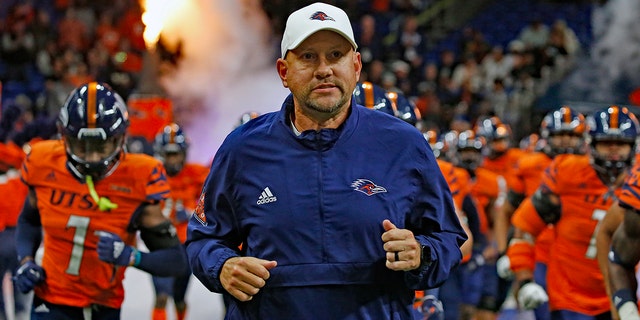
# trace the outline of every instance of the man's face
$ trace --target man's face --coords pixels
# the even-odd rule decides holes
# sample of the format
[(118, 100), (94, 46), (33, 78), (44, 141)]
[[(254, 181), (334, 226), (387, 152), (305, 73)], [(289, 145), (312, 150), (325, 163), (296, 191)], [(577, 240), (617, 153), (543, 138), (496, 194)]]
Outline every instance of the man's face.
[(594, 146), (596, 153), (602, 158), (606, 160), (613, 161), (623, 161), (629, 158), (631, 154), (631, 146), (628, 142), (612, 141), (597, 141)]
[(65, 140), (67, 147), (71, 153), (80, 159), (87, 162), (99, 162), (109, 157), (119, 150), (120, 145), (121, 147), (123, 136), (114, 136), (105, 140), (97, 139), (79, 139), (72, 137), (66, 137)]
[(359, 53), (355, 52), (349, 42), (343, 37), (335, 32), (323, 30), (315, 33), (305, 40), (296, 48), (288, 52), (285, 59), (279, 59), (277, 65), (278, 71), (284, 86), (290, 89), (298, 106), (312, 112), (328, 114), (336, 114), (349, 104), (362, 67)]
[(562, 133), (555, 134), (549, 137), (548, 142), (553, 148), (564, 149), (570, 149), (579, 150), (582, 146), (581, 147), (582, 140), (582, 136), (571, 132), (560, 132)]

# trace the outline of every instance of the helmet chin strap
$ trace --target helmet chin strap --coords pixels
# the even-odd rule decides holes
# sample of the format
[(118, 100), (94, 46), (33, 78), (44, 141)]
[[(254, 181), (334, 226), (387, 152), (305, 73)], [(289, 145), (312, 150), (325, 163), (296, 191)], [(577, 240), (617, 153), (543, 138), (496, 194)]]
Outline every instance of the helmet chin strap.
[(86, 175), (86, 183), (88, 187), (90, 195), (93, 199), (98, 205), (100, 211), (105, 211), (118, 208), (117, 204), (111, 202), (108, 198), (104, 197), (100, 197), (97, 193), (94, 187), (93, 179), (90, 175)]

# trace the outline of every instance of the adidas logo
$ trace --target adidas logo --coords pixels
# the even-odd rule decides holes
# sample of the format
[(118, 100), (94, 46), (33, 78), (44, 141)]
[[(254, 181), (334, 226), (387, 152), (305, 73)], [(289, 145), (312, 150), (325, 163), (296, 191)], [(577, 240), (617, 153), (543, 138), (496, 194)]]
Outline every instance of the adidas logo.
[(49, 313), (50, 311), (47, 306), (43, 303), (36, 307), (34, 310), (35, 313)]
[(260, 196), (257, 201), (257, 204), (260, 205), (277, 201), (277, 197), (273, 195), (268, 186), (262, 192)]
[(56, 172), (52, 171), (45, 177), (45, 181), (56, 181), (56, 178), (55, 173)]

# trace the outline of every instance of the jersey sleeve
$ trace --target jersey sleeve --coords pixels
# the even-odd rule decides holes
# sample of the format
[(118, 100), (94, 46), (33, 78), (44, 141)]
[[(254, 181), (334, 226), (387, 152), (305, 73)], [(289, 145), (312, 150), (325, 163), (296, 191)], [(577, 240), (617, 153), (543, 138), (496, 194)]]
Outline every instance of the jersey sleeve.
[(632, 210), (640, 212), (640, 163), (636, 163), (632, 169), (629, 175), (622, 186), (622, 191), (619, 198), (619, 203), (621, 207)]
[(145, 188), (146, 200), (151, 203), (156, 203), (167, 198), (170, 192), (170, 188), (165, 170), (161, 163), (159, 161), (154, 164), (153, 165), (147, 178), (147, 182)]

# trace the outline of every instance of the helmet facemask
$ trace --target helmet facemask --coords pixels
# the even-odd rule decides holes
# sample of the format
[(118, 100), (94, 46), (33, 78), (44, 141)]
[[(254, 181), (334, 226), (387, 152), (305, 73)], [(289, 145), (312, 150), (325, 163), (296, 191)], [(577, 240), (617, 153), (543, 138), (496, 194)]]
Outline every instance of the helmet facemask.
[(543, 150), (548, 156), (552, 158), (560, 154), (586, 154), (586, 149), (584, 135), (576, 133), (572, 131), (561, 131), (554, 133), (550, 134), (548, 138), (546, 138), (547, 142)]
[(185, 165), (186, 161), (186, 155), (184, 151), (167, 151), (163, 153), (162, 158), (163, 164), (165, 168), (167, 175), (172, 177), (176, 175), (181, 172)]
[(85, 176), (91, 176), (95, 182), (108, 176), (114, 171), (122, 157), (125, 138), (125, 134), (119, 134), (104, 139), (98, 136), (86, 137), (79, 138), (68, 136), (64, 136), (67, 158), (71, 171), (80, 179), (84, 180)]
[[(628, 142), (617, 140), (600, 140), (592, 142), (591, 151), (592, 165), (605, 184), (609, 185), (613, 185), (621, 174), (632, 166), (634, 158), (634, 153), (635, 143)], [(613, 154), (606, 152), (599, 152), (596, 145), (609, 143), (625, 145), (629, 145), (629, 151), (626, 156), (619, 154)]]

